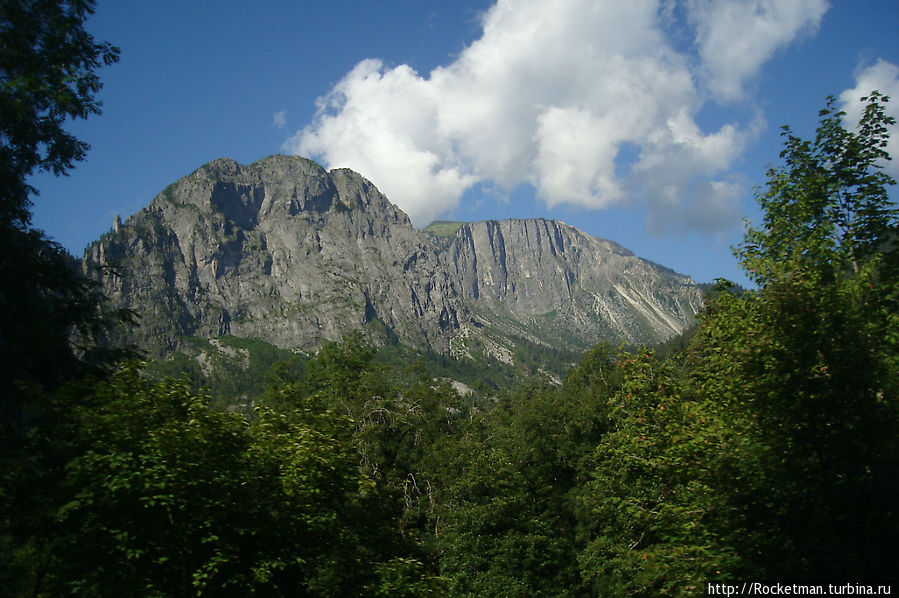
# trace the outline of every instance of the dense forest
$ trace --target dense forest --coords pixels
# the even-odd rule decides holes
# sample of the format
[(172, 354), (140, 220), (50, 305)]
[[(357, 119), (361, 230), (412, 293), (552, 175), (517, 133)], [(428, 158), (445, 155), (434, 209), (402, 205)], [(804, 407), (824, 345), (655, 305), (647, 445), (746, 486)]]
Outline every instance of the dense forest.
[(662, 349), (596, 346), (569, 369), (561, 387), (536, 379), (505, 387), (487, 381), (463, 395), (420, 360), (386, 359), (355, 334), (325, 346), (307, 360), (280, 362), (265, 375), (265, 390), (248, 413), (217, 409), (215, 397), (184, 379), (150, 377), (135, 354), (104, 345), (103, 327), (130, 314), (109, 312), (91, 285), (80, 279), (63, 249), (30, 226), (30, 173), (67, 172), (87, 148), (63, 129), (66, 119), (98, 113), (96, 68), (119, 58), (115, 47), (96, 42), (81, 29), (91, 2), (4, 3), (3, 52), (0, 271), (2, 446), (0, 477), (0, 589), (5, 596), (171, 596), (638, 596), (703, 594), (708, 584), (737, 579), (854, 582), (887, 579), (899, 569), (899, 405), (899, 249), (896, 244), (897, 211), (887, 194), (894, 181), (882, 170), (891, 119), (884, 111), (889, 98), (871, 91), (859, 127), (849, 131), (833, 99), (826, 101), (814, 139), (800, 139), (785, 127), (783, 152), (757, 196), (764, 217), (734, 252), (756, 288), (746, 291), (722, 279), (709, 292), (696, 329)]

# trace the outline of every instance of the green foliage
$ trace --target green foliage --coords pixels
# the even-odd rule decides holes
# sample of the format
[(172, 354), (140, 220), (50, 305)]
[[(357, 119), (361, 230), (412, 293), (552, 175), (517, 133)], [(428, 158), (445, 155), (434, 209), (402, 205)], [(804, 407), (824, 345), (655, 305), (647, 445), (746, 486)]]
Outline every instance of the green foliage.
[(689, 355), (691, 384), (729, 425), (726, 432), (737, 477), (722, 476), (719, 492), (728, 494), (732, 509), (741, 515), (738, 546), (749, 565), (769, 576), (877, 578), (896, 566), (897, 558), (894, 541), (899, 525), (892, 503), (897, 490), (899, 423), (896, 401), (899, 378), (899, 342), (895, 235), (898, 213), (886, 194), (892, 179), (880, 171), (891, 118), (884, 115), (884, 97), (872, 91), (857, 133), (841, 128), (842, 113), (834, 112), (829, 100), (813, 143), (786, 134), (785, 167), (770, 170), (768, 188), (758, 196), (764, 212), (764, 227), (749, 230), (738, 254), (761, 289), (737, 295), (722, 286), (707, 308)]
[(0, 221), (0, 296), (3, 306), (0, 310), (0, 446), (18, 447), (25, 424), (28, 387), (38, 385), (53, 387), (72, 377), (91, 372), (95, 374), (129, 353), (109, 346), (103, 341), (115, 322), (133, 322), (128, 310), (112, 310), (107, 308), (98, 289), (78, 273), (73, 260), (62, 247), (46, 238), (40, 231), (23, 230)]
[(441, 566), (443, 574), (452, 579), (452, 594), (458, 596), (533, 596), (572, 595), (578, 586), (572, 530), (573, 519), (567, 494), (572, 485), (578, 458), (565, 436), (566, 419), (562, 411), (555, 408), (552, 393), (549, 389), (535, 389), (527, 396), (522, 396), (491, 411), (463, 442), (451, 470), (456, 472), (446, 491), (446, 503), (441, 505), (437, 544), (442, 553)]
[(346, 397), (366, 391), (360, 388), (360, 384), (371, 370), (372, 362), (375, 352), (374, 348), (364, 342), (360, 334), (356, 332), (346, 336), (341, 343), (327, 343), (321, 347), (314, 358), (307, 364), (304, 379), (307, 392), (325, 391), (334, 397)]
[(196, 338), (186, 338), (184, 346), (179, 350), (148, 362), (144, 370), (147, 375), (157, 379), (187, 377), (192, 383), (193, 390), (207, 388), (212, 398), (212, 406), (222, 409), (249, 411), (253, 403), (267, 388), (302, 375), (308, 357), (275, 346), (260, 340), (239, 338), (230, 335), (211, 340)]
[(208, 409), (209, 396), (195, 395), (184, 381), (146, 382), (134, 368), (126, 368), (108, 382), (86, 380), (66, 386), (56, 395), (44, 398), (41, 425), (32, 430), (30, 458), (3, 479), (7, 520), (6, 539), (17, 539), (16, 561), (5, 564), (8, 585), (36, 595), (79, 593), (89, 595), (246, 595), (257, 591), (276, 595), (363, 596), (398, 583), (438, 588), (414, 562), (414, 552), (400, 537), (378, 483), (359, 468), (358, 454), (345, 431), (354, 428), (352, 419), (304, 402), (291, 412), (260, 408), (250, 423), (241, 415)]
[(895, 568), (897, 520), (892, 503), (897, 491), (899, 420), (896, 407), (897, 353), (895, 251), (896, 211), (885, 188), (894, 181), (880, 171), (890, 119), (883, 114), (884, 98), (873, 92), (857, 133), (844, 130), (830, 99), (814, 142), (802, 141), (786, 132), (785, 167), (770, 170), (768, 188), (758, 195), (764, 212), (763, 228), (749, 230), (738, 254), (760, 290), (744, 293), (723, 281), (709, 294), (707, 306), (682, 363), (635, 356), (623, 357), (624, 385), (610, 401), (609, 431), (601, 438), (593, 458), (591, 478), (579, 492), (584, 545), (579, 554), (583, 577), (597, 594), (681, 595), (717, 579), (756, 577), (774, 579), (878, 579)]
[(889, 137), (889, 127), (896, 121), (885, 114), (885, 105), (889, 98), (875, 91), (861, 100), (867, 104), (856, 133), (843, 127), (845, 113), (834, 109), (835, 99), (831, 97), (820, 114), (821, 118), (815, 139), (811, 142), (795, 137), (789, 127), (784, 127), (785, 147), (781, 154), (784, 166), (769, 170), (767, 188), (757, 196), (764, 215), (763, 227), (749, 229), (738, 252), (742, 265), (753, 280), (762, 285), (799, 271), (814, 270), (822, 275), (837, 276), (847, 269), (857, 274), (861, 264), (878, 256), (885, 257), (892, 269), (896, 267), (896, 249), (893, 245), (884, 255), (885, 243), (897, 230), (899, 211), (889, 199), (887, 188), (896, 182), (882, 170), (884, 161), (891, 159), (885, 150)]
[(92, 0), (6, 0), (0, 3), (0, 194), (0, 404), (0, 440), (4, 451), (15, 445), (24, 423), (24, 385), (38, 384), (54, 385), (104, 360), (96, 342), (107, 328), (97, 293), (76, 271), (74, 262), (59, 245), (48, 239), (42, 232), (30, 229), (31, 196), (37, 192), (26, 180), (38, 171), (64, 175), (83, 158), (88, 146), (62, 128), (69, 118), (83, 118), (99, 112), (100, 103), (94, 99), (101, 86), (95, 71), (100, 65), (118, 61), (118, 50), (106, 43), (96, 43), (83, 28), (84, 21), (93, 10)]
[(390, 492), (404, 534), (425, 541), (428, 513), (434, 509), (436, 479), (442, 476), (457, 447), (455, 441), (472, 409), (470, 400), (461, 398), (445, 381), (437, 382), (423, 370), (421, 362), (414, 362), (402, 373), (395, 372), (375, 359), (375, 350), (354, 333), (349, 335), (340, 343), (329, 343), (322, 347), (306, 366), (303, 376), (269, 391), (262, 401), (276, 406), (313, 405), (347, 415), (355, 424), (345, 432), (358, 451), (361, 465)]
[(723, 294), (710, 307), (691, 354), (693, 385), (729, 420), (734, 470), (741, 473), (726, 483), (734, 508), (747, 517), (740, 545), (749, 559), (770, 575), (843, 575), (876, 578), (897, 557), (891, 543), (899, 524), (890, 503), (898, 488), (895, 479), (899, 433), (899, 414), (896, 410), (897, 381), (895, 325), (884, 321), (870, 271), (828, 285), (809, 275), (769, 284), (763, 291), (736, 296)]
[(406, 558), (397, 558), (382, 564), (378, 565), (376, 569), (379, 576), (379, 582), (371, 590), (371, 596), (381, 596), (393, 598), (422, 598), (444, 596), (447, 579), (426, 574), (425, 565), (418, 560)]
[(449, 470), (453, 475), (445, 492), (445, 503), (440, 507), (437, 544), (442, 553), (442, 573), (451, 579), (453, 596), (569, 596), (592, 595), (583, 583), (576, 563), (579, 548), (575, 494), (584, 480), (583, 465), (606, 429), (606, 399), (622, 380), (613, 367), (613, 352), (602, 344), (586, 355), (582, 363), (569, 374), (562, 389), (536, 383), (509, 396), (501, 397), (492, 408), (477, 415), (469, 426)]
[(530, 384), (533, 378), (545, 379), (564, 378), (566, 371), (581, 358), (581, 354), (575, 351), (537, 345), (519, 337), (510, 336), (515, 345), (512, 351), (513, 363), (509, 364), (475, 351), (477, 359), (452, 357), (434, 352), (417, 350), (398, 344), (389, 344), (379, 348), (374, 358), (379, 363), (388, 367), (392, 375), (402, 377), (410, 364), (417, 363), (419, 368), (431, 378), (445, 378), (461, 382), (476, 391), (475, 401), (503, 390), (514, 390)]
[(704, 406), (687, 398), (670, 362), (660, 362), (649, 354), (624, 354), (620, 356), (616, 365), (624, 372), (624, 382), (608, 402), (610, 430), (600, 439), (589, 465), (590, 479), (579, 492), (581, 529), (587, 543), (579, 557), (583, 577), (599, 595), (684, 595), (735, 570), (735, 555), (719, 525), (728, 515), (726, 499), (715, 487), (716, 477), (726, 451)]
[(102, 86), (94, 71), (103, 64), (108, 65), (118, 61), (119, 50), (107, 43), (97, 43), (83, 28), (85, 19), (93, 12), (94, 2), (90, 0), (5, 0), (0, 6), (0, 82), (0, 136), (3, 140), (0, 157), (0, 220), (24, 228), (30, 221), (30, 195), (36, 191), (25, 180), (35, 172), (48, 171), (58, 175), (66, 174), (76, 162), (84, 158), (88, 145), (63, 129), (66, 119), (83, 118), (100, 113), (100, 103), (94, 98)]

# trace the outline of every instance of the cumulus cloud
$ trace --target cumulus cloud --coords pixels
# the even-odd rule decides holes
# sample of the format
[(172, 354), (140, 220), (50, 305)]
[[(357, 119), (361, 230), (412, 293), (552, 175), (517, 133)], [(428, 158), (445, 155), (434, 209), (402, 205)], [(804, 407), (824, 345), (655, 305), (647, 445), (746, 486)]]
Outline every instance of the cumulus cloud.
[[(852, 128), (860, 121), (865, 104), (860, 100), (874, 90), (878, 91), (882, 94), (890, 97), (891, 101), (886, 105), (886, 113), (899, 121), (899, 66), (881, 59), (877, 63), (862, 70), (856, 75), (856, 84), (854, 88), (846, 90), (840, 94), (841, 109), (846, 112), (845, 123)], [(899, 128), (894, 126), (886, 150), (892, 159), (885, 164), (885, 171), (895, 178), (899, 178)]]
[(273, 126), (279, 129), (283, 129), (286, 125), (286, 110), (282, 110), (277, 112), (273, 115)]
[(810, 34), (816, 31), (829, 6), (827, 0), (688, 0), (687, 5), (688, 19), (695, 28), (702, 75), (714, 97), (723, 102), (730, 102), (744, 98), (744, 85), (776, 51), (804, 33)]
[[(624, 2), (585, 0), (500, 0), (482, 16), (483, 34), (451, 63), (423, 75), (406, 65), (391, 67), (372, 59), (362, 61), (319, 101), (315, 120), (287, 140), (284, 150), (318, 159), (330, 168), (349, 167), (366, 175), (419, 226), (453, 209), (465, 191), (481, 183), (509, 189), (527, 183), (548, 206), (566, 203), (600, 209), (640, 195), (645, 198), (650, 215), (673, 213), (681, 205), (714, 207), (703, 212), (686, 210), (681, 221), (702, 231), (731, 226), (737, 217), (733, 207), (738, 188), (722, 178), (756, 130), (757, 123), (730, 123), (715, 131), (702, 131), (695, 119), (710, 92), (732, 98), (775, 49), (820, 17), (794, 15), (822, 3), (809, 0), (779, 0), (775, 2), (723, 2), (732, 12), (716, 12), (714, 4), (693, 0), (687, 21), (694, 25), (703, 64), (673, 49), (664, 31), (674, 15), (671, 0), (631, 0)], [(743, 54), (712, 57), (712, 51), (720, 41), (715, 27), (731, 27), (737, 5), (767, 6), (745, 16), (752, 38), (762, 44), (749, 59)], [(794, 5), (793, 11), (773, 6)]]

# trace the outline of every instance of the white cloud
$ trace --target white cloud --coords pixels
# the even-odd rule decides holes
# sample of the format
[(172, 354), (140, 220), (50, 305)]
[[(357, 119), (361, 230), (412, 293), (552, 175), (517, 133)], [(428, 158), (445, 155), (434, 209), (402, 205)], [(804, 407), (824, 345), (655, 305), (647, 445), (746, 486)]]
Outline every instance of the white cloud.
[[(390, 68), (376, 60), (363, 60), (320, 100), (314, 121), (287, 140), (284, 150), (319, 159), (328, 167), (349, 167), (367, 176), (419, 226), (453, 209), (466, 190), (479, 183), (509, 188), (529, 183), (547, 205), (570, 203), (600, 209), (626, 200), (634, 193), (645, 194), (648, 209), (667, 213), (690, 201), (689, 193), (697, 191), (701, 205), (732, 206), (736, 187), (719, 181), (755, 131), (755, 124), (728, 124), (715, 131), (702, 131), (695, 119), (707, 90), (701, 87), (690, 58), (673, 50), (662, 28), (673, 17), (671, 0), (600, 1), (596, 0), (501, 0), (483, 15), (483, 36), (464, 50), (454, 62), (423, 75), (404, 64)], [(737, 79), (724, 70), (725, 59), (704, 62), (714, 90), (730, 90), (755, 73), (763, 60), (807, 21), (793, 19), (748, 63), (739, 63)], [(692, 20), (709, 31), (699, 46), (710, 49), (717, 41), (710, 28), (722, 18), (705, 3), (692, 2)], [(730, 226), (736, 217), (729, 208), (709, 211), (693, 222), (688, 211), (682, 221), (701, 230)], [(768, 8), (771, 15), (791, 18), (796, 11)], [(779, 0), (776, 4), (808, 6), (808, 0)], [(636, 159), (622, 169), (623, 148)], [(696, 184), (697, 176), (710, 181), (704, 187)], [(756, 28), (752, 30), (753, 39), (762, 39)], [(713, 203), (716, 192), (722, 204)]]
[(286, 110), (282, 110), (277, 112), (273, 115), (273, 126), (279, 129), (283, 129), (286, 125)]
[[(846, 124), (853, 128), (860, 121), (865, 104), (860, 100), (876, 90), (892, 99), (886, 106), (886, 113), (899, 121), (899, 66), (881, 59), (875, 64), (862, 70), (856, 77), (856, 87), (843, 91), (839, 98), (841, 109), (846, 112)], [(885, 171), (895, 178), (899, 179), (899, 127), (893, 126), (891, 132), (891, 137), (886, 149), (892, 160), (885, 164)]]
[(302, 155), (321, 157), (329, 168), (350, 167), (368, 178), (395, 203), (407, 212), (416, 224), (427, 224), (457, 202), (462, 193), (479, 180), (469, 172), (463, 172), (448, 139), (437, 133), (437, 105), (434, 86), (406, 65), (386, 70), (379, 60), (367, 60), (360, 63), (325, 97), (320, 100), (319, 115), (315, 122), (286, 142), (287, 149)]
[(696, 30), (696, 42), (701, 63), (701, 71), (713, 96), (720, 101), (728, 102), (743, 99), (745, 82), (755, 76), (761, 67), (777, 50), (793, 41), (799, 34), (815, 32), (829, 7), (828, 0), (687, 0), (687, 17)]

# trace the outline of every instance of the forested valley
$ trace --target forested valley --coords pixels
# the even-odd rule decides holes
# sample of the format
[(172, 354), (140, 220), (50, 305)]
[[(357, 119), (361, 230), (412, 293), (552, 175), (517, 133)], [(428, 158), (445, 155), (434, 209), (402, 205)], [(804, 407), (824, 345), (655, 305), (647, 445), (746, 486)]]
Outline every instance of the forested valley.
[[(597, 345), (570, 368), (560, 386), (539, 378), (502, 386), (487, 380), (461, 395), (446, 377), (435, 377), (424, 361), (379, 359), (379, 350), (355, 335), (325, 345), (307, 360), (280, 362), (265, 375), (265, 390), (246, 412), (215, 408), (216, 398), (185, 379), (147, 376), (139, 355), (102, 343), (105, 324), (128, 313), (111, 313), (61, 248), (30, 226), (28, 174), (39, 169), (66, 171), (86, 150), (60, 128), (65, 117), (97, 113), (95, 67), (118, 60), (116, 48), (77, 36), (76, 44), (43, 60), (78, 55), (79, 83), (58, 69), (21, 87), (4, 86), (2, 102), (22, 108), (19, 126), (3, 124), (0, 299), (3, 415), (0, 483), (0, 593), (11, 596), (606, 596), (703, 596), (709, 584), (731, 580), (886, 581), (899, 570), (899, 405), (899, 248), (896, 244), (897, 211), (887, 192), (894, 181), (881, 169), (892, 120), (884, 111), (889, 98), (872, 91), (858, 129), (847, 130), (832, 98), (822, 110), (815, 139), (803, 140), (784, 128), (782, 156), (757, 194), (764, 220), (749, 230), (734, 254), (756, 287), (747, 291), (720, 279), (709, 292), (695, 329), (661, 348)], [(56, 130), (38, 117), (46, 101), (55, 101)], [(77, 27), (84, 8), (57, 17)]]

